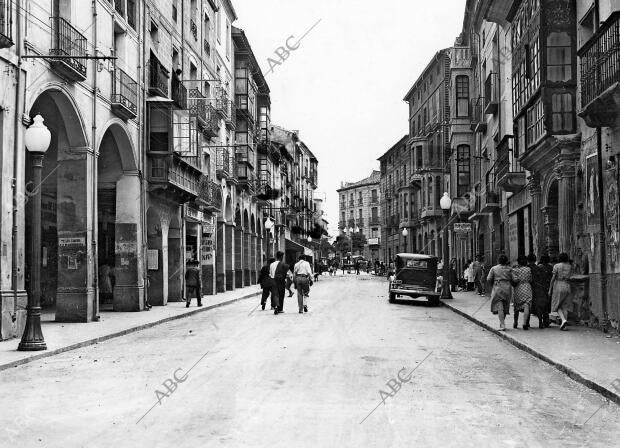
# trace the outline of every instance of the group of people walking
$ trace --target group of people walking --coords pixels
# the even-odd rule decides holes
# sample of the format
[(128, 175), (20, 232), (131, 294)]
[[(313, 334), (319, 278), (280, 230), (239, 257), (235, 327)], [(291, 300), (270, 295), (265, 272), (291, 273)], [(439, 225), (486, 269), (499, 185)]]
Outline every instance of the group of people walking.
[(298, 261), (292, 269), (283, 261), (284, 253), (278, 250), (275, 258), (270, 258), (265, 265), (261, 268), (258, 279), (258, 284), (262, 287), (261, 306), (263, 311), (265, 309), (267, 298), (271, 296), (271, 309), (274, 310), (274, 316), (284, 312), (284, 300), (287, 289), (291, 298), (293, 294), (289, 286), (294, 285), (296, 289), (299, 312), (301, 314), (308, 311), (307, 301), (309, 296), (309, 292), (312, 281), (313, 274), (311, 266), (307, 259), (304, 255), (300, 255)]
[(498, 264), (492, 267), (487, 276), (487, 281), (492, 284), (491, 301), (491, 313), (498, 315), (500, 326), (500, 331), (506, 331), (505, 318), (509, 313), (512, 300), (514, 315), (513, 328), (518, 328), (519, 313), (523, 312), (523, 329), (527, 331), (530, 327), (530, 317), (533, 313), (538, 319), (540, 329), (550, 326), (549, 312), (557, 312), (561, 319), (560, 330), (566, 330), (568, 311), (571, 305), (569, 280), (573, 272), (573, 268), (567, 253), (561, 253), (558, 258), (558, 263), (552, 265), (548, 256), (541, 256), (538, 264), (536, 255), (520, 256), (516, 265), (511, 267), (507, 255), (501, 254), (498, 259)]

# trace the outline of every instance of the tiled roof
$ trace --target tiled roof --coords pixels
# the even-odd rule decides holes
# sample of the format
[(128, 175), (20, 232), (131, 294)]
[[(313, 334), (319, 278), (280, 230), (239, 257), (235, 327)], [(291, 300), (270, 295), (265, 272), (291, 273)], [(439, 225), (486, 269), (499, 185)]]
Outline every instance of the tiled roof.
[(366, 178), (356, 182), (350, 182), (344, 183), (344, 185), (336, 191), (340, 191), (354, 188), (366, 185), (379, 184), (380, 182), (380, 171), (374, 169), (370, 176)]

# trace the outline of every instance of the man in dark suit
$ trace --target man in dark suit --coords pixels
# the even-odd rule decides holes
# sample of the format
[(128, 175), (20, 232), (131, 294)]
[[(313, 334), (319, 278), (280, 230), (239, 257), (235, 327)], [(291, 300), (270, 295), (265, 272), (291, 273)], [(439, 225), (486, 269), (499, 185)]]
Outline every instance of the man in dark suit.
[(263, 265), (260, 271), (258, 279), (258, 283), (262, 289), (262, 293), (261, 302), (262, 310), (266, 309), (265, 308), (267, 297), (271, 296), (271, 309), (275, 311), (275, 298), (273, 294), (273, 281), (269, 275), (270, 265), (276, 260), (271, 256), (265, 265)]
[(271, 263), (269, 276), (273, 279), (273, 286), (272, 293), (276, 307), (274, 315), (284, 312), (283, 307), (286, 285), (286, 280), (290, 266), (283, 262), (284, 254), (281, 250), (276, 253), (276, 261)]

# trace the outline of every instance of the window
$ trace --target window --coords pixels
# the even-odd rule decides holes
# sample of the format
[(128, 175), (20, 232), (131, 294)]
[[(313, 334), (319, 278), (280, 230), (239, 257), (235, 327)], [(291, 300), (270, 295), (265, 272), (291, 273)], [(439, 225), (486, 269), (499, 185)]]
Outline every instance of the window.
[(403, 208), (403, 212), (404, 218), (408, 218), (408, 203), (409, 203), (408, 199), (408, 195), (406, 192), (404, 195)]
[(216, 34), (218, 43), (222, 42), (221, 41), (221, 23), (222, 11), (221, 7), (217, 9), (216, 16)]
[(419, 170), (422, 168), (423, 164), (423, 155), (422, 146), (418, 146), (416, 149), (416, 159), (417, 157), (416, 164), (416, 169)]
[(467, 192), (468, 192), (471, 180), (471, 170), (470, 147), (467, 145), (459, 145), (457, 148), (457, 197), (464, 197)]
[(371, 195), (372, 201), (373, 203), (377, 201), (377, 190), (373, 190), (371, 191)]
[(457, 117), (469, 117), (469, 80), (467, 76), (461, 75), (456, 77), (456, 111)]
[(573, 132), (573, 101), (571, 93), (559, 93), (552, 95), (552, 132)]
[(361, 191), (359, 192), (358, 193), (358, 201), (359, 205), (362, 205), (363, 203), (363, 196)]
[(231, 37), (230, 27), (230, 23), (227, 18), (226, 23), (226, 37), (225, 35), (226, 41), (226, 55), (228, 59), (230, 59), (231, 43), (230, 41)]
[(177, 22), (178, 13), (177, 4), (177, 0), (172, 0), (172, 18), (175, 23)]
[(543, 109), (543, 104), (540, 97), (533, 106), (527, 110), (527, 143), (528, 147), (532, 145), (538, 141), (544, 134)]
[(555, 32), (548, 35), (547, 42), (547, 77), (548, 81), (555, 82), (570, 81), (572, 78), (572, 63), (571, 59), (572, 55), (571, 42), (570, 36), (565, 32)]
[(526, 132), (526, 128), (525, 115), (523, 115), (517, 119), (517, 125), (516, 133), (517, 137), (517, 141), (515, 147), (515, 151), (514, 158), (518, 158), (520, 155), (525, 153), (526, 149), (526, 137), (525, 139)]

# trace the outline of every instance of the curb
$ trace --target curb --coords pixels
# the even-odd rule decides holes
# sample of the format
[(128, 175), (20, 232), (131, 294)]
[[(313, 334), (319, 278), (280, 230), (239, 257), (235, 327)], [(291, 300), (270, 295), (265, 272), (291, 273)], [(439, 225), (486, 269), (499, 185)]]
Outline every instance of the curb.
[(177, 315), (164, 318), (122, 330), (102, 336), (77, 343), (56, 349), (48, 351), (26, 358), (0, 365), (0, 371), (6, 370), (15, 367), (66, 352), (81, 348), (111, 339), (153, 327), (161, 324), (195, 315), (196, 314), (234, 303), (246, 299), (261, 295), (261, 291), (253, 293), (247, 294), (240, 297), (229, 300)]
[(493, 333), (519, 349), (549, 364), (575, 381), (580, 383), (600, 394), (606, 398), (620, 405), (620, 394), (611, 390), (605, 386), (593, 380), (588, 378), (571, 367), (553, 359), (549, 356), (540, 351), (536, 350), (512, 337), (505, 332), (501, 332), (487, 324), (464, 312), (450, 305), (442, 300), (442, 305), (459, 315), (469, 320), (479, 326)]

